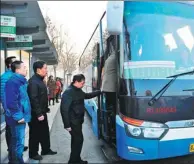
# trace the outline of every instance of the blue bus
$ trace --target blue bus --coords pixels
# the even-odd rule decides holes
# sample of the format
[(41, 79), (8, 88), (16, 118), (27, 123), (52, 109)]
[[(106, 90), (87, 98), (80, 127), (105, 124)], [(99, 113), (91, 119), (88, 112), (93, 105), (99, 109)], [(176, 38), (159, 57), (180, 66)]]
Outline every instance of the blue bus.
[[(98, 139), (102, 139), (108, 143), (115, 146), (118, 156), (124, 159), (138, 161), (159, 159), (189, 155), (194, 155), (194, 2), (157, 2), (111, 1), (107, 3), (107, 10), (100, 19), (80, 58), (80, 69), (82, 69), (83, 73), (88, 74), (86, 70), (91, 70), (89, 81), (86, 79), (88, 92), (100, 88), (102, 83), (102, 71), (106, 60), (113, 51), (116, 55), (116, 60), (115, 67), (117, 71), (117, 86), (115, 95), (108, 95), (104, 92), (100, 97), (85, 101), (85, 107), (92, 119), (93, 130)], [(111, 105), (107, 106), (107, 96), (114, 96), (115, 100)]]

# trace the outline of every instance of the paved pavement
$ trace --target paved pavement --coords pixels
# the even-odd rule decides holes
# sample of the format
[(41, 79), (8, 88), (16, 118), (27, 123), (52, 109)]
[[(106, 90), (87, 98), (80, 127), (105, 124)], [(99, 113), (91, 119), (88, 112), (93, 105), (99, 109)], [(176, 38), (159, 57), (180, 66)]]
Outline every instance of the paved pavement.
[(4, 123), (5, 119), (4, 115), (2, 113), (0, 116), (0, 122), (1, 124)]
[[(41, 163), (67, 163), (69, 158), (70, 150), (70, 136), (68, 132), (63, 128), (62, 120), (61, 117), (60, 112), (58, 112), (54, 123), (52, 127), (51, 134), (51, 146), (53, 150), (57, 150), (59, 154), (52, 156), (43, 156), (43, 161), (42, 159)], [(84, 139), (84, 143), (81, 156), (84, 160), (86, 160), (90, 163), (108, 163), (109, 161), (107, 160), (102, 152), (101, 147), (104, 143), (96, 138), (93, 134), (91, 121), (87, 114), (85, 116), (85, 121), (83, 127)], [(135, 162), (131, 161), (131, 162), (123, 160), (117, 161), (119, 162), (113, 162), (118, 164), (122, 163), (133, 164), (194, 164), (194, 156), (186, 156), (188, 157), (183, 157), (168, 159), (152, 161)]]
[(2, 103), (0, 103), (0, 123), (2, 124), (5, 120), (4, 113), (3, 115), (4, 111), (2, 105)]
[[(58, 154), (53, 156), (43, 156), (43, 161), (42, 159), (41, 163), (67, 163), (69, 159), (70, 149), (70, 135), (64, 128), (62, 122), (61, 116), (59, 110), (58, 112), (55, 121), (52, 127), (51, 134), (51, 148), (58, 151)], [(102, 142), (98, 140), (97, 139), (93, 134), (92, 129), (92, 125), (90, 120), (86, 114), (85, 119), (85, 121), (83, 126), (84, 142), (84, 143), (81, 156), (83, 160), (87, 160), (90, 163), (107, 163), (107, 161), (101, 150), (100, 146), (102, 145)]]
[[(1, 152), (0, 150), (1, 159), (0, 163), (8, 163), (7, 148), (5, 137), (5, 133), (4, 131), (1, 135)], [(48, 118), (48, 120), (50, 131), (52, 126), (52, 125), (56, 115), (59, 108), (60, 103), (58, 103), (53, 106), (49, 106), (51, 110), (51, 112), (47, 114)], [(30, 160), (29, 161), (28, 151), (26, 151), (25, 153), (24, 151), (23, 157), (25, 162), (34, 163), (38, 163), (38, 161)], [(26, 128), (26, 132), (24, 133), (26, 134), (25, 139), (25, 145), (28, 145), (29, 135), (29, 129), (27, 124)], [(41, 150), (40, 148), (39, 150)]]

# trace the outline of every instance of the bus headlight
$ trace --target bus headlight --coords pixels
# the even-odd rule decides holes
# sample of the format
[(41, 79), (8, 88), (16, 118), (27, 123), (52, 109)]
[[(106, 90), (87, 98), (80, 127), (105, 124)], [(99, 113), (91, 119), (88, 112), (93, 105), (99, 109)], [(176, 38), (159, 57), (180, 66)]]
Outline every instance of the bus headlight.
[(143, 134), (145, 138), (154, 138), (152, 139), (156, 138), (160, 138), (165, 131), (165, 129), (161, 128), (144, 128), (143, 130)]
[(139, 127), (129, 126), (128, 125), (128, 129), (130, 133), (134, 136), (136, 136), (136, 137), (141, 135), (142, 131)]
[(158, 123), (144, 122), (142, 122), (144, 123), (140, 126), (128, 124), (125, 124), (125, 130), (128, 136), (131, 136), (137, 138), (155, 139), (159, 139), (167, 133), (168, 129), (168, 127), (166, 125)]

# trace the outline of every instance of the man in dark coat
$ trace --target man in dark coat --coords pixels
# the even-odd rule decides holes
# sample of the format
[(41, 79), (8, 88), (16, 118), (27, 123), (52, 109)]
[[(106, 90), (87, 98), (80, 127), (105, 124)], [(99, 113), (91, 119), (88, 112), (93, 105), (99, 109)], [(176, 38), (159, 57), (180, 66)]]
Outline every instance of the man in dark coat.
[(43, 81), (44, 78), (47, 74), (47, 66), (45, 62), (41, 61), (38, 61), (33, 64), (33, 69), (35, 74), (30, 78), (28, 86), (28, 93), (30, 100), (31, 104), (32, 112), (31, 111), (32, 117), (31, 121), (29, 124), (29, 156), (31, 159), (38, 160), (42, 160), (42, 156), (41, 157), (38, 153), (39, 147), (39, 142), (41, 145), (42, 150), (41, 155), (51, 155), (57, 154), (57, 152), (53, 152), (50, 148), (50, 138), (48, 122), (47, 116), (47, 112), (49, 112), (48, 103), (47, 87)]
[(80, 74), (73, 76), (73, 81), (71, 85), (66, 89), (62, 96), (61, 107), (60, 107), (62, 119), (64, 124), (64, 128), (71, 134), (71, 152), (70, 156), (69, 163), (80, 163), (85, 164), (89, 163), (87, 161), (83, 161), (80, 156), (83, 144), (83, 140), (82, 125), (84, 121), (84, 114), (85, 110), (84, 103), (84, 99), (89, 99), (97, 96), (101, 94), (101, 91), (97, 91), (90, 93), (86, 93), (82, 91), (82, 89), (85, 83), (85, 79), (84, 75)]

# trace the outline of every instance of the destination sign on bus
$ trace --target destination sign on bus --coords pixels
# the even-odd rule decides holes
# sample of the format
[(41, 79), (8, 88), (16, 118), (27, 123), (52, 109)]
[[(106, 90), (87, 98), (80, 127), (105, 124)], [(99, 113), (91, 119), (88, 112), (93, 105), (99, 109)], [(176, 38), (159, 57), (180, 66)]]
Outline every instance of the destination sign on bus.
[(152, 108), (154, 107), (150, 108), (151, 107), (147, 108), (146, 112), (152, 114), (167, 113), (176, 113), (177, 111), (176, 107), (164, 107)]

